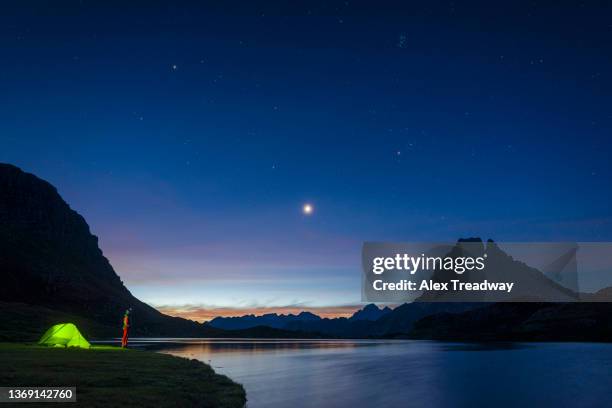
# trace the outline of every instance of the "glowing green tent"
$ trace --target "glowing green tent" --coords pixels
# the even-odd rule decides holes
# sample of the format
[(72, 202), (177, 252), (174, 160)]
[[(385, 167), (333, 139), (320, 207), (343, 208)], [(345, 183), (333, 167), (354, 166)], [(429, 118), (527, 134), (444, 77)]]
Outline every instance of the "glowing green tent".
[(39, 344), (43, 345), (59, 347), (71, 347), (90, 348), (90, 344), (81, 334), (75, 325), (71, 323), (61, 323), (53, 326), (45, 332), (39, 341)]

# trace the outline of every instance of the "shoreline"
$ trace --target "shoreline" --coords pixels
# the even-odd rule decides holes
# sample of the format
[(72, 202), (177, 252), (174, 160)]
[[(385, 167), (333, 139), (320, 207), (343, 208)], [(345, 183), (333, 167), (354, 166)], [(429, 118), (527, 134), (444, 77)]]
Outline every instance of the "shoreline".
[[(479, 344), (512, 343), (540, 344), (544, 343), (548, 343), (552, 344), (556, 343), (563, 344), (571, 343), (582, 344), (612, 344), (612, 340), (602, 340), (554, 339), (491, 339), (468, 339), (426, 338), (411, 337), (351, 338), (256, 338), (230, 337), (191, 337), (145, 338), (130, 338), (131, 350), (149, 350), (133, 346), (136, 344), (183, 344), (187, 345), (201, 342), (218, 343), (321, 343), (348, 342), (357, 342), (361, 343), (374, 342), (423, 342)], [(120, 340), (91, 340), (90, 344), (103, 346), (120, 343)]]

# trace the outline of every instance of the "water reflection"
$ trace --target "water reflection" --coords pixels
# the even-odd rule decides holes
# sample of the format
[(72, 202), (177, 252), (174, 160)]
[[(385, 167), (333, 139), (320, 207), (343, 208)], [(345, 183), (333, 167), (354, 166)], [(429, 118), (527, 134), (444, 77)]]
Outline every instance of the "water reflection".
[(269, 353), (313, 349), (323, 350), (328, 349), (346, 349), (358, 347), (370, 347), (383, 345), (394, 341), (342, 340), (277, 340), (257, 339), (253, 340), (237, 339), (171, 339), (159, 340), (139, 339), (130, 343), (132, 347), (156, 351), (171, 352), (172, 354), (196, 356), (200, 354), (215, 353)]
[(227, 375), (246, 387), (249, 408), (293, 408), (440, 407), (601, 406), (612, 399), (612, 345), (581, 343), (535, 343), (531, 344), (503, 343), (470, 344), (417, 341), (333, 340), (165, 339), (136, 339), (134, 346), (208, 362), (217, 372)]
[(461, 343), (449, 344), (440, 346), (441, 350), (448, 351), (488, 351), (511, 350), (515, 350), (530, 347), (528, 344), (524, 343), (498, 342), (478, 343), (477, 342), (473, 343)]

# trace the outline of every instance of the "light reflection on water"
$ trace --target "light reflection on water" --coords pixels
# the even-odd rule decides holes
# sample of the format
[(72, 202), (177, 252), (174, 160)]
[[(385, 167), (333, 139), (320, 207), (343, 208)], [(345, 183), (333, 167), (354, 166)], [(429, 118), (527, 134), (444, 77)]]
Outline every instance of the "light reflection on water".
[(587, 343), (546, 343), (528, 344), (506, 343), (468, 344), (419, 341), (365, 340), (276, 340), (224, 339), (132, 339), (134, 346), (207, 362), (218, 372), (244, 385), (250, 408), (365, 407), (445, 407), (600, 406), (608, 404), (612, 397), (612, 345)]

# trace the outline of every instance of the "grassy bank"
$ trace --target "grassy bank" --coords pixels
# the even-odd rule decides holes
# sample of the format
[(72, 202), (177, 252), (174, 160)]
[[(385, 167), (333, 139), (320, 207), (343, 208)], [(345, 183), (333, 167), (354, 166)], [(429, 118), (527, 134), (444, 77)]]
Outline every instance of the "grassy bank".
[(107, 347), (93, 348), (89, 350), (77, 349), (49, 348), (33, 345), (24, 345), (9, 343), (0, 343), (0, 361), (2, 365), (0, 372), (0, 386), (77, 386), (77, 403), (69, 406), (108, 407), (122, 406), (147, 407), (243, 407), (246, 401), (244, 389), (226, 377), (217, 374), (207, 365), (198, 361), (185, 359), (156, 353)]

